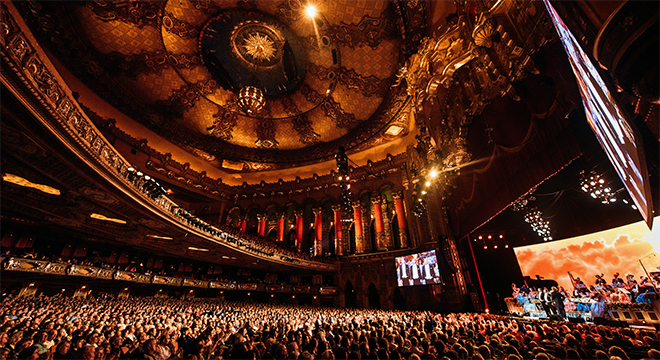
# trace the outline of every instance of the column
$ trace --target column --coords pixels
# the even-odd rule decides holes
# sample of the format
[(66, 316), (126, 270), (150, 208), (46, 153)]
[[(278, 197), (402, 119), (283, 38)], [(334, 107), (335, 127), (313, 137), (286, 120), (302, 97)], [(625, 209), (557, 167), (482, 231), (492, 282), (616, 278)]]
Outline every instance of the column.
[(407, 233), (407, 225), (402, 192), (393, 192), (393, 196), (395, 203), (395, 209), (397, 217), (398, 229), (399, 236), (401, 245), (401, 248), (406, 248), (410, 246), (410, 245)]
[(380, 196), (375, 196), (377, 197), (372, 198), (371, 201), (374, 208), (374, 212), (376, 243), (376, 250), (380, 251), (387, 250), (386, 243), (382, 213), (381, 200)]
[(315, 216), (314, 223), (315, 230), (314, 245), (314, 255), (318, 256), (322, 255), (322, 237), (323, 233), (322, 224), (322, 208), (313, 208), (313, 212)]
[(266, 222), (266, 214), (257, 214), (258, 226), (258, 235), (261, 236), (265, 236)]
[(342, 235), (342, 222), (341, 205), (337, 204), (331, 206), (334, 214), (334, 220), (335, 231), (334, 235), (335, 239), (335, 246), (334, 253), (337, 255), (344, 255), (345, 250), (344, 243)]
[(303, 210), (294, 210), (294, 215), (296, 219), (296, 233), (297, 235), (296, 240), (297, 242), (296, 247), (298, 252), (301, 252), (304, 232), (303, 223)]
[(242, 234), (246, 233), (247, 227), (247, 214), (241, 219), (240, 228), (240, 233)]
[(359, 202), (353, 202), (352, 206), (354, 210), (355, 237), (356, 245), (356, 253), (364, 253), (365, 249), (364, 238), (362, 224), (362, 210)]
[(277, 232), (277, 236), (276, 241), (279, 242), (283, 242), (284, 238), (285, 228), (286, 213), (279, 213), (278, 215)]

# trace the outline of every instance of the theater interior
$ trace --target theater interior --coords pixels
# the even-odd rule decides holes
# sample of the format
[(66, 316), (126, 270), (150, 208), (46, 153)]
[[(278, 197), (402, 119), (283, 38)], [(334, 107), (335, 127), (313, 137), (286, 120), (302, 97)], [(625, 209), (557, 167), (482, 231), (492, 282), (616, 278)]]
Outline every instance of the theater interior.
[[(638, 182), (622, 181), (606, 150), (616, 153), (590, 125), (593, 115), (583, 104), (584, 79), (579, 80), (545, 2), (512, 0), (401, 1), (202, 0), (123, 1), (25, 1), (0, 3), (1, 105), (1, 236), (3, 296), (40, 293), (79, 296), (102, 293), (177, 298), (214, 298), (233, 301), (368, 309), (506, 313), (511, 282), (521, 285), (524, 276), (513, 248), (553, 242), (640, 222), (649, 229), (658, 210), (660, 116), (658, 3), (649, 1), (549, 1), (599, 74), (632, 144), (623, 167), (637, 169)], [(583, 176), (600, 175), (612, 196), (590, 195), (580, 188)], [(403, 271), (400, 262), (431, 251), (436, 273), (413, 266)]]

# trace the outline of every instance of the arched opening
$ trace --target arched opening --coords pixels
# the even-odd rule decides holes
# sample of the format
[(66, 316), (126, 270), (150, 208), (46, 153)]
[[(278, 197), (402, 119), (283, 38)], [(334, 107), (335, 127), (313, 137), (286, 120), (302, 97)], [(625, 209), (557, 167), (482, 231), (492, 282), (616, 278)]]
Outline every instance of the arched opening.
[(357, 303), (356, 294), (353, 286), (350, 280), (348, 280), (345, 285), (344, 289), (345, 305), (346, 308), (355, 308), (357, 307)]
[(269, 232), (266, 234), (266, 238), (270, 241), (274, 242), (277, 241), (277, 228), (271, 228)]
[(349, 254), (355, 254), (356, 250), (356, 240), (355, 227), (355, 223), (354, 221), (348, 229), (349, 233), (349, 243), (348, 248), (347, 250)]
[(328, 254), (333, 256), (336, 255), (336, 246), (337, 240), (335, 237), (335, 225), (334, 225), (329, 228), (328, 244)]
[(396, 287), (394, 291), (394, 296), (393, 300), (394, 304), (394, 309), (397, 310), (407, 311), (408, 310), (407, 305), (405, 298), (402, 293), (400, 288)]
[(380, 298), (379, 293), (374, 284), (370, 283), (368, 287), (368, 298), (369, 308), (374, 309), (379, 309), (381, 308), (380, 303)]
[(371, 248), (371, 252), (376, 252), (377, 250), (377, 243), (375, 227), (375, 220), (371, 220), (370, 225), (370, 238)]
[(290, 229), (285, 237), (284, 241), (285, 243), (285, 248), (296, 250), (297, 233), (295, 227), (294, 227)]
[(394, 245), (395, 249), (399, 249), (402, 247), (401, 244), (401, 240), (399, 232), (398, 219), (398, 215), (394, 215), (391, 221), (391, 234), (392, 238), (394, 241)]
[(316, 231), (315, 227), (311, 227), (307, 235), (306, 242), (307, 243), (303, 243), (303, 252), (307, 252), (312, 255), (314, 255), (314, 251), (313, 246), (314, 248), (314, 242), (316, 235)]

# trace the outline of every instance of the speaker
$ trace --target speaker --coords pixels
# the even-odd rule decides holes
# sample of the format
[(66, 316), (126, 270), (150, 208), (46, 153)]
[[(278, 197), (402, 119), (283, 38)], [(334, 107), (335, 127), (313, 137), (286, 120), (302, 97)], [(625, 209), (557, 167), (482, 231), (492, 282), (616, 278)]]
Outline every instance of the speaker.
[(337, 54), (336, 49), (332, 49), (331, 53), (332, 53), (333, 63), (335, 66), (338, 62), (338, 58)]
[(568, 321), (572, 323), (585, 323), (585, 322), (584, 318), (580, 317), (572, 317), (568, 318)]

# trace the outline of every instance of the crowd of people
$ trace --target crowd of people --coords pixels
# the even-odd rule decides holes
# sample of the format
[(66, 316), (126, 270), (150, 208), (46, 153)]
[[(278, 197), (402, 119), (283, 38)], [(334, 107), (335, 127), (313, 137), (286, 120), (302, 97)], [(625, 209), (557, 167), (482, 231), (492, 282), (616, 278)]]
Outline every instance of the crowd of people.
[(391, 311), (225, 302), (206, 299), (119, 298), (102, 294), (96, 297), (70, 298), (61, 295), (11, 298), (3, 298), (0, 310), (0, 359), (315, 359), (544, 359), (617, 359), (643, 358), (660, 359), (658, 332), (631, 328), (617, 328), (600, 325), (534, 321), (487, 314), (465, 313), (441, 314), (423, 311)]
[(512, 283), (513, 296), (519, 303), (523, 304), (523, 310), (527, 313), (543, 311), (548, 315), (557, 315), (566, 319), (566, 312), (591, 312), (593, 318), (604, 317), (606, 312), (606, 304), (650, 303), (652, 299), (657, 297), (657, 292), (660, 287), (660, 272), (653, 272), (646, 276), (640, 276), (639, 282), (635, 279), (635, 275), (627, 274), (625, 280), (619, 277), (620, 273), (615, 273), (610, 284), (605, 280), (603, 274), (596, 275), (594, 283), (588, 286), (579, 278), (571, 278), (573, 285), (572, 291), (568, 291), (561, 286), (551, 287), (551, 289), (545, 288), (528, 287), (525, 283), (521, 288)]

